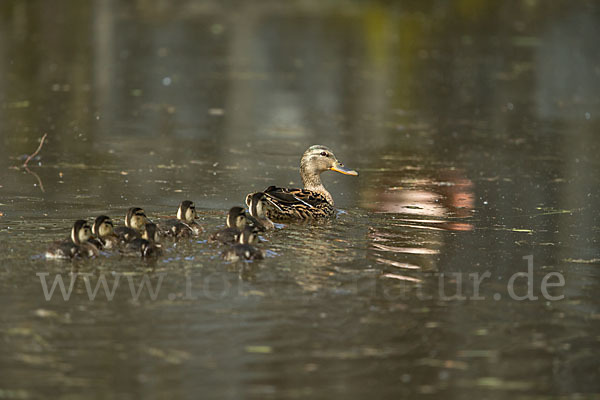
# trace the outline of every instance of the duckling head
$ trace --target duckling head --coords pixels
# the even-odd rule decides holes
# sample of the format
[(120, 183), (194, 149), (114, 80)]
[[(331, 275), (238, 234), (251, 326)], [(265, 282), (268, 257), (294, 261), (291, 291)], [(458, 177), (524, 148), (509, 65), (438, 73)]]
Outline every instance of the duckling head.
[(236, 227), (239, 229), (244, 229), (247, 224), (247, 220), (245, 212), (243, 208), (239, 207), (232, 207), (229, 211), (227, 216), (226, 223), (228, 227)]
[(160, 249), (155, 245), (148, 241), (143, 241), (140, 248), (140, 252), (142, 257), (152, 257), (156, 256), (160, 254)]
[(198, 219), (195, 206), (193, 202), (188, 200), (185, 200), (180, 203), (177, 214), (177, 218), (184, 221), (188, 222), (192, 222), (196, 219)]
[(111, 218), (105, 215), (101, 215), (96, 218), (92, 227), (92, 231), (95, 236), (102, 238), (112, 235), (114, 232), (114, 226)]
[(248, 201), (249, 210), (251, 215), (256, 218), (262, 219), (266, 219), (266, 214), (263, 203), (262, 204), (261, 199), (265, 196), (263, 192), (258, 192), (251, 195)]
[(92, 232), (90, 227), (88, 223), (84, 220), (77, 220), (74, 224), (71, 231), (71, 239), (74, 244), (79, 244), (87, 242), (92, 236)]
[(239, 239), (239, 243), (245, 245), (257, 243), (259, 240), (258, 236), (251, 227), (248, 226), (244, 228), (240, 234)]
[(157, 242), (158, 240), (158, 229), (156, 224), (154, 223), (145, 223), (145, 228), (142, 234), (142, 238), (150, 242)]
[(344, 166), (336, 157), (330, 149), (322, 145), (313, 145), (306, 150), (301, 159), (301, 173), (303, 177), (310, 176), (319, 175), (323, 172), (329, 170), (341, 173), (347, 175), (357, 176), (359, 173)]
[(125, 226), (138, 230), (143, 230), (145, 225), (149, 221), (143, 209), (136, 207), (131, 207), (128, 211), (125, 220)]

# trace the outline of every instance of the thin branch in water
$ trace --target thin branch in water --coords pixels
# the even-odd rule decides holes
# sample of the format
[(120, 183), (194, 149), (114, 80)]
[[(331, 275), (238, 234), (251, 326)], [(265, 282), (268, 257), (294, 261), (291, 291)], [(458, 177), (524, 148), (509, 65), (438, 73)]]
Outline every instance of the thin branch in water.
[(39, 153), (43, 146), (46, 138), (47, 137), (47, 133), (45, 133), (42, 137), (39, 145), (35, 152), (28, 156), (22, 166), (28, 173), (34, 176), (37, 180), (40, 188), (42, 192), (45, 192), (43, 184), (40, 177), (34, 172), (29, 169), (28, 166), (29, 161), (32, 159)]
[(42, 147), (47, 136), (47, 133), (45, 133), (42, 137), (39, 145), (36, 151), (27, 157), (27, 158), (22, 166), (26, 168), (29, 161), (37, 155), (40, 151)]
[(32, 171), (26, 166), (24, 166), (24, 169), (38, 180), (39, 186), (42, 192), (45, 193), (44, 187), (41, 179), (39, 176), (39, 175)]

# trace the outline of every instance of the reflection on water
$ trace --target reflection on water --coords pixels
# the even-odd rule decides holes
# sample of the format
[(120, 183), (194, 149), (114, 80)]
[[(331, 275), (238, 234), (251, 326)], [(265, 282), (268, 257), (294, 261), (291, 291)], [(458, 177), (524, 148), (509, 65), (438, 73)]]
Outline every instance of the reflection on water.
[[(598, 258), (600, 196), (597, 173), (599, 88), (598, 7), (594, 2), (429, 2), (298, 2), (282, 7), (276, 3), (166, 2), (55, 2), (4, 0), (0, 5), (0, 180), (0, 302), (0, 334), (6, 346), (1, 359), (0, 398), (87, 397), (186, 397), (200, 393), (220, 398), (375, 397), (566, 397), (598, 395)], [(302, 151), (315, 142), (327, 145), (349, 166), (361, 172), (356, 180), (328, 172), (322, 177), (341, 211), (333, 221), (285, 225), (261, 236), (267, 259), (253, 263), (223, 263), (217, 246), (206, 243), (206, 235), (223, 225), (226, 209), (243, 203), (246, 194), (272, 185), (300, 185), (298, 166)], [(49, 263), (40, 258), (49, 242), (66, 235), (74, 219), (108, 214), (121, 224), (127, 207), (141, 205), (152, 218), (174, 214), (177, 204), (185, 198), (195, 201), (206, 234), (195, 241), (165, 242), (165, 256), (149, 261), (107, 253), (94, 260)], [(57, 274), (74, 283), (70, 300), (63, 301), (59, 287), (46, 302), (39, 273), (51, 284)], [(561, 273), (565, 287), (551, 287), (549, 294), (566, 296), (558, 302), (544, 299), (541, 284), (550, 273)], [(92, 302), (87, 291), (104, 277), (108, 285), (119, 282), (110, 302), (101, 288)], [(531, 288), (536, 301), (510, 299), (508, 284), (517, 273), (513, 290), (520, 296)], [(44, 133), (49, 134), (39, 154), (22, 168)], [(533, 255), (533, 272), (528, 276), (528, 255)], [(489, 273), (478, 287), (473, 282)]]

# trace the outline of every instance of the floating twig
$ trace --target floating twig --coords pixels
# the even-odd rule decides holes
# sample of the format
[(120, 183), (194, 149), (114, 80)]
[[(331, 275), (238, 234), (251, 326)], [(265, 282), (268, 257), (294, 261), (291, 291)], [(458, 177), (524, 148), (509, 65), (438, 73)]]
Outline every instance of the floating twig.
[(39, 175), (32, 171), (26, 166), (24, 166), (24, 169), (29, 173), (35, 177), (38, 181), (41, 191), (45, 193), (44, 187), (41, 179), (39, 176)]
[(45, 133), (42, 137), (39, 145), (36, 151), (30, 155), (29, 155), (25, 161), (22, 166), (26, 168), (29, 161), (37, 155), (40, 151), (42, 147), (47, 136), (47, 133)]
[(29, 169), (28, 166), (29, 161), (35, 157), (40, 151), (42, 148), (44, 143), (47, 136), (46, 132), (42, 137), (39, 145), (35, 152), (28, 156), (22, 166), (26, 171), (27, 172), (32, 175), (37, 179), (39, 186), (42, 192), (45, 192), (43, 184), (41, 178), (34, 172)]

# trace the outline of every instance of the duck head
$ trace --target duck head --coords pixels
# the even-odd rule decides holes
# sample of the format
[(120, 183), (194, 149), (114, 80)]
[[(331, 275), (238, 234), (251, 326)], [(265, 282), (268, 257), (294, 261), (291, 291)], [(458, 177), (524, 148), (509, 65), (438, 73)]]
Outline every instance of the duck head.
[(142, 238), (152, 243), (158, 241), (158, 228), (156, 224), (154, 223), (146, 223), (145, 226), (144, 230), (142, 234)]
[(94, 235), (100, 238), (104, 238), (113, 234), (114, 232), (114, 226), (111, 218), (105, 215), (101, 215), (96, 218), (92, 227), (92, 231)]
[(189, 223), (193, 222), (196, 219), (198, 219), (195, 206), (193, 202), (188, 200), (185, 200), (180, 203), (177, 214), (177, 219), (185, 221)]
[(73, 243), (78, 245), (87, 242), (92, 236), (92, 232), (90, 227), (88, 223), (84, 220), (77, 220), (74, 224), (71, 231), (71, 240)]
[(128, 211), (126, 215), (125, 221), (125, 225), (130, 228), (132, 228), (141, 231), (143, 230), (146, 223), (149, 222), (144, 210), (138, 207), (131, 207)]
[(235, 227), (241, 230), (247, 225), (247, 220), (245, 212), (243, 208), (239, 207), (233, 207), (228, 211), (226, 222), (227, 226), (231, 228)]
[(359, 173), (344, 166), (344, 164), (339, 161), (330, 149), (322, 145), (313, 145), (306, 150), (301, 159), (301, 172), (308, 175), (317, 175), (328, 170), (338, 172), (347, 175), (357, 176)]

